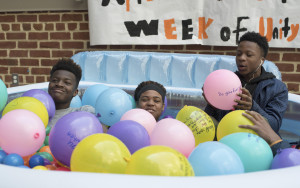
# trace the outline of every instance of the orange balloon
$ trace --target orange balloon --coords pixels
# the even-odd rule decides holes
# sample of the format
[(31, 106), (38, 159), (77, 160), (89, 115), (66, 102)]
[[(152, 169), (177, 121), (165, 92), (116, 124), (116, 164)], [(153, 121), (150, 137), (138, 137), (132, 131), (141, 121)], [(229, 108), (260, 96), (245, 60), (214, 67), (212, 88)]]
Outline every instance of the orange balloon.
[(32, 156), (36, 154), (34, 152), (33, 154), (26, 156), (22, 157), (24, 161), (24, 165), (30, 167), (29, 165), (29, 161)]

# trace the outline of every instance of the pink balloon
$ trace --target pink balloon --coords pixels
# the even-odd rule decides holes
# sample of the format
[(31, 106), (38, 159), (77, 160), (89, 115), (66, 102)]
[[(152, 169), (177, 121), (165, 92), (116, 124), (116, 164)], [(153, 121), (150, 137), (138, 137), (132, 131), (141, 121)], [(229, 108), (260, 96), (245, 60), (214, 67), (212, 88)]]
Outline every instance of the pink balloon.
[(135, 108), (137, 109), (132, 109), (128, 111), (121, 117), (120, 121), (123, 120), (132, 120), (137, 122), (143, 126), (147, 131), (149, 135), (150, 135), (156, 124), (156, 121), (152, 114), (147, 111), (143, 109)]
[(237, 99), (241, 99), (236, 94), (241, 92), (241, 86), (242, 88), (241, 82), (237, 75), (233, 72), (228, 70), (222, 69), (213, 72), (208, 75), (204, 83), (203, 88), (206, 100), (212, 105), (217, 108), (220, 109), (225, 110), (229, 110), (233, 109), (233, 105), (234, 105), (238, 104), (233, 100)]
[(180, 121), (175, 119), (167, 118), (168, 119), (163, 119), (158, 122), (156, 126), (153, 130), (151, 136), (150, 134), (150, 139), (151, 145), (161, 145), (168, 146), (174, 149), (175, 149), (183, 154), (187, 157), (188, 157), (195, 147), (195, 139), (193, 134), (189, 127)]
[(18, 154), (22, 156), (27, 156), (32, 154), (36, 152), (42, 145), (45, 139), (46, 133), (44, 125), (41, 119), (34, 113), (30, 111), (22, 109), (17, 109), (9, 112), (4, 115), (0, 121), (0, 146), (5, 152), (9, 153), (14, 153)]

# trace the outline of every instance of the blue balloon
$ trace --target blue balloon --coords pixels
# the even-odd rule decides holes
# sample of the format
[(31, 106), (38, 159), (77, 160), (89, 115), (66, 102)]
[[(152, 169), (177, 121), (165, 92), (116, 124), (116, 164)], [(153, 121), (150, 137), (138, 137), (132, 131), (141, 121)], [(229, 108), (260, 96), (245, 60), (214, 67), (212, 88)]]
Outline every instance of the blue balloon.
[(6, 86), (2, 80), (0, 78), (0, 112), (3, 110), (7, 102), (8, 96), (7, 90)]
[(2, 164), (4, 159), (7, 155), (5, 151), (1, 150), (0, 151), (0, 164)]
[(77, 94), (76, 96), (72, 98), (70, 105), (70, 107), (74, 108), (78, 108), (82, 106), (82, 102), (79, 96)]
[(29, 167), (25, 165), (20, 165), (22, 166), (16, 166), (20, 168), (31, 169)]
[(300, 165), (300, 150), (298, 149), (291, 148), (287, 148), (285, 149), (279, 149), (273, 160), (271, 165), (271, 169), (275, 169), (289, 167)]
[(130, 99), (132, 103), (132, 109), (136, 108), (136, 103), (133, 97), (129, 94), (128, 95), (128, 96)]
[(96, 101), (98, 97), (101, 93), (109, 88), (109, 87), (103, 84), (95, 84), (97, 85), (92, 85), (87, 88), (84, 93), (82, 97), (82, 105), (90, 105), (94, 107), (94, 109), (96, 105)]
[(116, 123), (120, 120), (124, 113), (132, 109), (132, 103), (126, 92), (121, 89), (117, 88), (110, 88), (106, 90), (102, 92), (102, 93), (98, 98), (96, 102), (95, 113), (96, 111), (96, 116), (99, 118), (100, 122), (108, 126), (110, 126)]
[(3, 163), (4, 164), (11, 166), (19, 166), (24, 165), (24, 161), (22, 157), (20, 155), (13, 153), (11, 154), (9, 154), (4, 158)]
[(37, 155), (33, 155), (29, 160), (29, 164), (30, 168), (34, 168), (36, 166), (44, 166), (44, 158), (39, 155), (35, 154)]
[(211, 176), (216, 175), (237, 174), (244, 173), (244, 167), (241, 160), (234, 150), (222, 143), (215, 141), (207, 141), (209, 142), (200, 143), (191, 153), (188, 158), (189, 161), (192, 166), (196, 176)]
[(221, 139), (220, 142), (230, 147), (238, 154), (241, 159), (243, 163), (245, 168), (245, 172), (252, 172), (266, 170), (270, 168), (273, 158), (273, 154), (271, 149), (267, 142), (265, 140), (258, 136), (253, 134), (244, 132), (239, 132), (241, 133), (234, 133), (226, 136)]

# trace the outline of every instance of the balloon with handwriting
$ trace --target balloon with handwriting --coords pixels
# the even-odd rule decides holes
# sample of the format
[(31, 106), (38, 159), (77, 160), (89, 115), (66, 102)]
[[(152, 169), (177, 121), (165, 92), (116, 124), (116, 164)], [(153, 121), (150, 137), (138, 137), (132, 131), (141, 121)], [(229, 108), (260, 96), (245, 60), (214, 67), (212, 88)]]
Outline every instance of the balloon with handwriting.
[(221, 69), (219, 70), (214, 71), (208, 75), (204, 83), (203, 87), (203, 91), (207, 102), (216, 108), (223, 110), (229, 110), (233, 109), (233, 106), (237, 104), (234, 100), (236, 99), (240, 99), (240, 97), (236, 95), (241, 92), (241, 86), (242, 88), (241, 82), (238, 76), (233, 72), (229, 70)]

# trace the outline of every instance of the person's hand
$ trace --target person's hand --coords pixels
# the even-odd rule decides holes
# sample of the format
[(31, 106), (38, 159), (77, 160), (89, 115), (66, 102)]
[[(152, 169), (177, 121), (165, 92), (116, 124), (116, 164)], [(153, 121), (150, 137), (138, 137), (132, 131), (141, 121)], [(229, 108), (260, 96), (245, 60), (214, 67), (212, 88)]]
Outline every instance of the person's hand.
[(249, 91), (245, 88), (242, 88), (242, 93), (238, 93), (237, 95), (242, 98), (240, 100), (236, 100), (234, 101), (238, 103), (239, 104), (232, 106), (237, 110), (251, 110), (252, 106), (252, 96)]
[(269, 145), (281, 139), (271, 127), (267, 121), (263, 116), (258, 113), (254, 111), (245, 111), (247, 112), (242, 114), (251, 121), (252, 121), (254, 125), (239, 125), (240, 128), (245, 128), (250, 129), (254, 131), (268, 143)]

